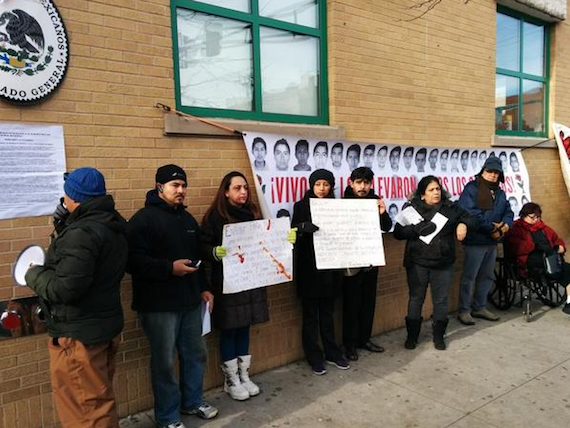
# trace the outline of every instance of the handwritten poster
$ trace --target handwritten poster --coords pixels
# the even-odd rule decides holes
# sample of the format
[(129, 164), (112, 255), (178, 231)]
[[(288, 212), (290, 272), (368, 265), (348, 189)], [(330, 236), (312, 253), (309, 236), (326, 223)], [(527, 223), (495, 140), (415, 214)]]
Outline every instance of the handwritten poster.
[(47, 215), (53, 213), (63, 193), (63, 174), (66, 169), (63, 127), (58, 125), (43, 125), (19, 123), (0, 123), (0, 219), (7, 219), (21, 217)]
[(291, 281), (293, 277), (292, 246), (287, 240), (287, 235), (290, 228), (289, 219), (285, 218), (261, 220), (224, 225), (222, 245), (227, 249), (227, 256), (222, 259), (224, 276), (223, 289), (223, 294), (230, 294), (252, 289)]
[(385, 265), (385, 258), (377, 201), (370, 199), (361, 200), (349, 199), (323, 199), (311, 198), (310, 203), (312, 222), (320, 228), (314, 235), (314, 245), (317, 269), (350, 268)]

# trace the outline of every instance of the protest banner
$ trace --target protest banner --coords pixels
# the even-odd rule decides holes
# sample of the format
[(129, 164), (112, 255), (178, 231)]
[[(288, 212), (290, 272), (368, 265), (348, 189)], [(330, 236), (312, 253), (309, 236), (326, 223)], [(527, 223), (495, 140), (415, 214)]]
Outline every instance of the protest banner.
[(314, 242), (315, 256), (317, 269), (353, 268), (385, 265), (385, 257), (377, 201), (368, 199), (357, 200), (353, 199), (347, 199), (311, 198), (310, 203), (312, 222), (320, 228), (314, 235)]
[(567, 188), (568, 193), (570, 196), (570, 128), (564, 125), (553, 122), (553, 128), (554, 134), (556, 141), (558, 147), (561, 165), (561, 169), (564, 181)]
[(417, 185), (420, 179), (427, 175), (434, 175), (439, 178), (445, 191), (449, 193), (452, 200), (458, 199), (465, 185), (479, 173), (487, 157), (496, 156), (501, 160), (506, 182), (500, 185), (506, 193), (513, 212), (517, 217), (521, 206), (530, 200), (530, 187), (527, 169), (519, 149), (417, 146), (344, 141), (340, 140), (327, 141), (288, 135), (267, 134), (248, 131), (244, 133), (244, 140), (249, 156), (261, 208), (265, 218), (291, 216), (294, 203), (302, 198), (309, 186), (308, 178), (313, 170), (324, 168), (334, 173), (336, 184), (334, 191), (335, 197), (342, 198), (352, 170), (360, 166), (370, 167), (375, 174), (372, 185), (376, 193), (384, 198), (390, 216), (393, 220)]
[(223, 294), (230, 294), (252, 289), (291, 281), (293, 277), (292, 246), (287, 240), (287, 234), (290, 228), (288, 219), (276, 219), (258, 220), (224, 225), (222, 245), (227, 251), (227, 256), (222, 259), (224, 276), (223, 289)]

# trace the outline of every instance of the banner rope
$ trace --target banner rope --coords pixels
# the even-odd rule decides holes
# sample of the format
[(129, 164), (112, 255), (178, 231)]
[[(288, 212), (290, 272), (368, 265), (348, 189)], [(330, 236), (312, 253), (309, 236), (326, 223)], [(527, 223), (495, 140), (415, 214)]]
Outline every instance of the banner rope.
[(243, 136), (244, 134), (243, 132), (226, 126), (213, 121), (191, 115), (187, 113), (182, 112), (172, 108), (169, 106), (162, 103), (156, 103), (153, 107), (161, 109), (167, 112), (175, 114), (187, 121), (190, 119), (198, 121), (206, 124), (212, 126), (216, 127), (234, 134), (239, 136)]

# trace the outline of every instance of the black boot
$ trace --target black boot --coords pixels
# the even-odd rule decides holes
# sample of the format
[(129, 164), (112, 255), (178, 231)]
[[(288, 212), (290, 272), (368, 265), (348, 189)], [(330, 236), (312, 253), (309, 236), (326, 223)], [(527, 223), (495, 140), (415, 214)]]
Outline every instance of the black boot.
[(434, 345), (437, 350), (446, 350), (446, 344), (444, 339), (447, 326), (449, 322), (447, 318), (446, 320), (437, 320), (433, 321), (432, 325), (433, 329), (433, 339)]
[(415, 349), (417, 343), (421, 328), (421, 324), (424, 318), (421, 318), (416, 320), (405, 317), (407, 332), (407, 338), (405, 342), (405, 349)]

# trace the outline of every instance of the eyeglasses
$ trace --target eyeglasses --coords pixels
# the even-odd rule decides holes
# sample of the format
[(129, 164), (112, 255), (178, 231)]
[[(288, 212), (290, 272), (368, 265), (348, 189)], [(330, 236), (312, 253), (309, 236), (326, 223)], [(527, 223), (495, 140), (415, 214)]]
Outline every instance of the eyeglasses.
[(528, 215), (529, 219), (530, 219), (534, 221), (535, 220), (540, 220), (541, 218), (541, 216), (537, 214), (530, 214)]

